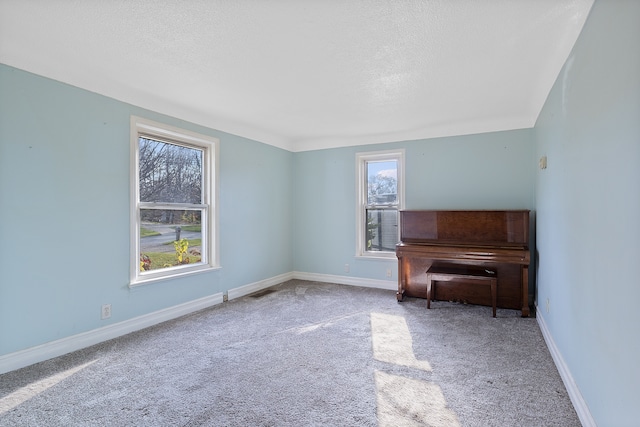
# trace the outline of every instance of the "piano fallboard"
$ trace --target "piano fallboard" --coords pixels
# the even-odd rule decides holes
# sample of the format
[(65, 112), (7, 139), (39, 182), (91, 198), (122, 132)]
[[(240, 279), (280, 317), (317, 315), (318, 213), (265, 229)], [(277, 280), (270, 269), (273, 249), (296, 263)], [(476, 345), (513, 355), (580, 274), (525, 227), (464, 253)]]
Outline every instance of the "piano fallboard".
[(396, 255), (400, 257), (409, 256), (414, 256), (441, 260), (456, 261), (473, 261), (503, 263), (511, 263), (529, 265), (530, 261), (530, 253), (527, 248), (480, 246), (463, 246), (415, 244), (410, 244), (400, 243), (396, 245)]
[[(402, 301), (404, 296), (426, 298), (426, 272), (432, 265), (440, 263), (455, 263), (491, 267), (497, 271), (497, 307), (521, 310), (523, 318), (530, 314), (528, 302), (528, 267), (530, 263), (530, 253), (528, 246), (529, 211), (401, 211), (401, 235), (404, 240), (395, 246), (398, 260), (398, 301)], [(462, 281), (443, 283), (437, 286), (436, 299), (462, 301), (474, 304), (491, 305), (490, 296), (478, 291), (478, 287), (472, 283)]]

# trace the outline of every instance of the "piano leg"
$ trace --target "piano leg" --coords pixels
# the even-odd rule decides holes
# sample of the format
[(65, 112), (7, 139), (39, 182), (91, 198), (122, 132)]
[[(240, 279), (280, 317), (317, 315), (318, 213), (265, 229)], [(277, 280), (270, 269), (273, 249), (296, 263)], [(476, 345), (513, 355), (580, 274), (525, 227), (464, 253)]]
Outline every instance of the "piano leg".
[(521, 270), (522, 272), (522, 317), (529, 317), (530, 313), (529, 305), (528, 300), (528, 280), (529, 276), (528, 271), (528, 266), (522, 266)]
[(403, 301), (404, 295), (404, 289), (405, 281), (403, 265), (403, 261), (402, 257), (398, 257), (398, 282), (397, 301), (399, 302)]

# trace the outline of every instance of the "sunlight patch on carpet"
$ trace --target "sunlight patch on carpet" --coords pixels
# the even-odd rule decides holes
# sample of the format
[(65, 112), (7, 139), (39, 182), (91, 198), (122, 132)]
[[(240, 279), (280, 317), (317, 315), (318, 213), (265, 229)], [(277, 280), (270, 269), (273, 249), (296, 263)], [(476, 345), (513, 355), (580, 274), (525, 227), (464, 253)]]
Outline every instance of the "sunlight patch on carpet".
[(396, 427), (425, 425), (435, 427), (461, 427), (455, 414), (451, 409), (447, 408), (446, 401), (439, 386), (426, 381), (390, 374), (380, 371), (375, 371), (375, 379), (377, 394), (377, 414), (379, 427)]
[(381, 361), (403, 366), (411, 367), (427, 371), (431, 371), (431, 367), (428, 361), (424, 360), (417, 360), (413, 351), (412, 339), (405, 317), (372, 312), (370, 315), (371, 323), (373, 354), (375, 359)]
[(59, 383), (65, 379), (93, 364), (97, 360), (95, 360), (67, 370), (27, 385), (0, 399), (0, 414), (7, 412), (28, 400), (36, 396)]

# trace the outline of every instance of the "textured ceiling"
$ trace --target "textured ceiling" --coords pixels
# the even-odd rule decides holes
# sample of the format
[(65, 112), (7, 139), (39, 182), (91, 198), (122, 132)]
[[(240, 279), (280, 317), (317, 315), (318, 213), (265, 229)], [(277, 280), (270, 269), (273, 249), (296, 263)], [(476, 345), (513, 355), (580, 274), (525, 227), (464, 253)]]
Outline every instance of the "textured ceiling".
[(0, 0), (0, 59), (2, 63), (176, 117), (294, 151), (533, 127), (547, 96), (584, 23), (594, 0), (144, 0)]

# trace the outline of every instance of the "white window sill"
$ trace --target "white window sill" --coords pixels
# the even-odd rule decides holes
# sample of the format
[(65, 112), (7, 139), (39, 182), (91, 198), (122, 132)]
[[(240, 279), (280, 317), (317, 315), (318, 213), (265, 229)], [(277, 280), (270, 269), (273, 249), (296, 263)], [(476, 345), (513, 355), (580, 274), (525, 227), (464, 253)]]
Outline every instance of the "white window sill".
[(356, 257), (358, 259), (383, 260), (391, 260), (395, 261), (397, 258), (395, 252), (367, 252), (362, 254), (357, 254)]
[(164, 272), (155, 274), (151, 273), (151, 274), (138, 277), (129, 283), (129, 287), (132, 288), (168, 280), (180, 278), (203, 273), (215, 271), (222, 268), (219, 266), (201, 265), (199, 266), (195, 266), (191, 268), (187, 268), (172, 272)]

